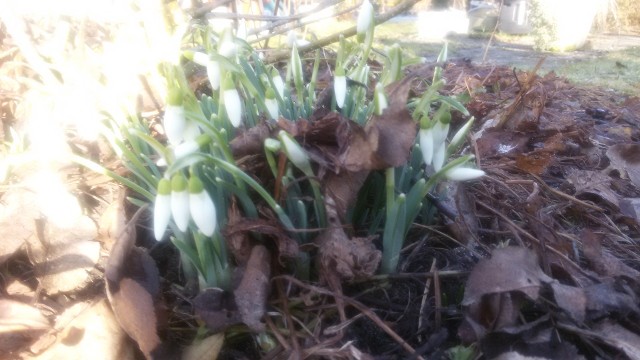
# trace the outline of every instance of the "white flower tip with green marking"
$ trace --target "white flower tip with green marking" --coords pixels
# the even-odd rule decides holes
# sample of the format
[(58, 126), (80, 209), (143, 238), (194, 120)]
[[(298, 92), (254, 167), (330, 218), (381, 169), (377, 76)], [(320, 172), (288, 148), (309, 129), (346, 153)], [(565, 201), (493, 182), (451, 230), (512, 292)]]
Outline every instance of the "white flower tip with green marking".
[(207, 74), (210, 83), (213, 90), (218, 90), (220, 86), (220, 67), (218, 62), (214, 60), (211, 60), (206, 64)]
[(347, 80), (345, 74), (344, 76), (344, 70), (341, 76), (336, 71), (336, 75), (334, 78), (334, 93), (337, 105), (341, 108), (343, 107), (345, 102), (347, 90)]
[(229, 89), (225, 89), (223, 94), (224, 98), (224, 102), (227, 114), (232, 125), (232, 126), (236, 128), (240, 126), (242, 121), (242, 106), (240, 97), (238, 91), (234, 88)]
[(420, 148), (422, 152), (423, 158), (426, 165), (431, 165), (432, 161), (433, 161), (434, 147), (433, 132), (432, 127), (428, 129), (420, 129), (419, 134), (419, 138)]
[(189, 194), (187, 190), (187, 181), (182, 174), (176, 174), (171, 181), (171, 213), (178, 229), (183, 232), (187, 231), (190, 216), (189, 201)]
[(311, 171), (311, 167), (308, 156), (305, 151), (288, 133), (283, 130), (281, 130), (278, 135), (279, 138), (290, 161), (297, 167), (301, 170), (306, 173)]
[(444, 175), (447, 179), (455, 181), (464, 181), (473, 180), (481, 177), (487, 174), (484, 171), (479, 169), (462, 167), (458, 166), (446, 171)]
[(357, 28), (356, 26), (359, 41), (361, 41), (360, 38), (364, 39), (364, 35), (369, 29), (373, 20), (374, 14), (373, 15), (374, 10), (372, 5), (369, 0), (364, 0), (361, 5), (357, 20)]
[(198, 228), (205, 236), (212, 236), (217, 226), (217, 219), (215, 206), (210, 196), (204, 187), (200, 179), (196, 176), (192, 176), (189, 181), (189, 204), (191, 217)]
[(183, 140), (185, 127), (186, 127), (186, 120), (184, 108), (182, 105), (173, 105), (169, 104), (165, 106), (165, 110), (163, 122), (166, 135), (168, 139), (171, 144), (179, 144)]

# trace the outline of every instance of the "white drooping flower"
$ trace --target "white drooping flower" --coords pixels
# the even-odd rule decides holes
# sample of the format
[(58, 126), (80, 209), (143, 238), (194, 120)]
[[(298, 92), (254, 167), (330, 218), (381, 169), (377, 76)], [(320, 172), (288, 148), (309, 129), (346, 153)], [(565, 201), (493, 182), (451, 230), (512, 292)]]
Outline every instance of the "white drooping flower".
[(224, 84), (223, 89), (224, 104), (229, 119), (233, 127), (240, 127), (242, 120), (242, 108), (241, 99), (239, 94), (232, 80), (231, 76), (228, 76)]
[(187, 52), (186, 51), (185, 56), (190, 59), (197, 64), (203, 66), (207, 66), (208, 62), (210, 61), (210, 57), (208, 54), (200, 52)]
[(369, 0), (364, 0), (361, 5), (357, 20), (357, 37), (359, 42), (363, 41), (367, 32), (370, 28), (372, 24), (374, 16), (374, 10), (372, 5)]
[(444, 175), (447, 179), (455, 181), (464, 181), (476, 179), (481, 177), (485, 175), (485, 171), (478, 169), (458, 166), (453, 168), (446, 171)]
[(303, 172), (308, 175), (312, 173), (311, 165), (308, 157), (305, 151), (288, 133), (283, 130), (281, 130), (278, 135), (285, 152), (290, 161), (298, 168)]
[(435, 142), (434, 144), (433, 163), (433, 167), (436, 172), (438, 172), (443, 166), (445, 162), (446, 152), (446, 144), (444, 141), (439, 145), (435, 145)]
[(285, 87), (282, 78), (277, 70), (277, 69), (274, 68), (271, 75), (272, 76), (272, 80), (275, 87), (275, 89), (282, 99), (283, 97), (284, 99), (284, 91)]
[(448, 134), (449, 128), (449, 123), (445, 124), (439, 121), (436, 121), (432, 128), (433, 130), (433, 135), (434, 147), (437, 147), (441, 145), (446, 139)]
[(472, 116), (456, 133), (451, 140), (450, 146), (452, 146), (457, 149), (459, 146), (464, 140), (472, 125), (473, 125), (474, 119)]
[(176, 161), (187, 156), (196, 152), (202, 147), (210, 142), (211, 138), (206, 134), (202, 134), (195, 138), (196, 139), (187, 140), (175, 147), (173, 151), (174, 157), (174, 161)]
[(419, 139), (420, 147), (423, 157), (423, 159), (426, 165), (431, 165), (433, 160), (434, 150), (434, 144), (432, 127), (428, 129), (420, 129), (419, 134)]
[(169, 92), (163, 120), (163, 125), (167, 138), (171, 144), (178, 144), (183, 140), (185, 127), (186, 127), (186, 119), (182, 99), (182, 95), (180, 91), (176, 89), (171, 89)]
[(171, 183), (167, 178), (162, 178), (159, 182), (154, 207), (154, 222), (153, 226), (154, 230), (154, 236), (156, 240), (160, 241), (162, 238), (171, 218)]
[(216, 211), (215, 206), (208, 192), (204, 188), (202, 181), (196, 176), (192, 175), (189, 180), (188, 188), (189, 190), (189, 204), (191, 217), (200, 231), (207, 236), (212, 236), (216, 228), (217, 224)]
[(220, 86), (220, 67), (218, 61), (211, 59), (207, 63), (206, 67), (207, 75), (210, 83), (213, 90), (218, 90)]
[(376, 115), (381, 115), (388, 106), (388, 102), (384, 90), (382, 83), (378, 82), (375, 87), (374, 94), (374, 101), (375, 111)]
[(273, 119), (278, 119), (279, 115), (279, 107), (278, 102), (275, 96), (275, 93), (273, 89), (269, 87), (266, 91), (265, 94), (265, 105), (270, 118)]
[(181, 174), (175, 174), (171, 181), (171, 213), (178, 229), (183, 232), (187, 231), (190, 215), (188, 185), (186, 178)]
[(334, 80), (334, 93), (337, 106), (343, 108), (346, 97), (347, 89), (347, 80), (345, 74), (344, 69), (340, 67), (335, 69)]

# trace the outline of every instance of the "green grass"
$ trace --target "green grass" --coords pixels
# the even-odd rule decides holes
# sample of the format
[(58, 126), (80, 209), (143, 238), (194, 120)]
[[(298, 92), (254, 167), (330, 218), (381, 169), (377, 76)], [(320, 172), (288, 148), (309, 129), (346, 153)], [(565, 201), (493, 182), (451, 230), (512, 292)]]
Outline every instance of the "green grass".
[(586, 86), (598, 87), (622, 92), (631, 95), (637, 95), (640, 91), (640, 47), (634, 47), (619, 51), (607, 52), (597, 58), (575, 62), (576, 63), (567, 64), (555, 70), (558, 75), (565, 77), (574, 83)]

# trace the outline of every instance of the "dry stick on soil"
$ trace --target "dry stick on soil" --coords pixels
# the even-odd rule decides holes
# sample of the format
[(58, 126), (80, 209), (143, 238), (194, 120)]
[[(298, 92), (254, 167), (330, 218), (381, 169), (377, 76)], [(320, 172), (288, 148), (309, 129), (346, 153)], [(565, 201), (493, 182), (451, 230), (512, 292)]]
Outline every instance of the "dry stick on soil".
[[(428, 297), (429, 290), (431, 283), (432, 279), (436, 279), (433, 277), (426, 277), (426, 281), (422, 297), (421, 303), (418, 320), (418, 331), (422, 330), (422, 325), (424, 317), (424, 313), (426, 309), (426, 301)], [(430, 270), (431, 273), (435, 273), (436, 265), (436, 260), (434, 257)], [(422, 335), (418, 335), (418, 341), (422, 342)]]
[(280, 278), (288, 281), (302, 288), (315, 292), (319, 294), (333, 297), (339, 299), (352, 306), (361, 312), (371, 320), (385, 332), (394, 340), (401, 345), (403, 349), (412, 355), (416, 360), (424, 360), (424, 358), (419, 354), (403, 339), (387, 325), (368, 307), (356, 300), (350, 298), (341, 294), (338, 294), (329, 290), (311, 285), (306, 284), (299, 280), (291, 276), (285, 275), (281, 275), (273, 278), (276, 279)]
[[(481, 201), (476, 199), (476, 203), (478, 204), (500, 218), (519, 232), (526, 237), (535, 243), (540, 246), (541, 245), (539, 240), (528, 232), (519, 226), (507, 217), (487, 204)], [(571, 266), (587, 277), (592, 278), (590, 275), (580, 268), (580, 266), (575, 263), (558, 250), (549, 246), (545, 247), (564, 260), (568, 262), (570, 266)]]
[[(339, 41), (340, 36), (342, 35), (346, 38), (356, 35), (356, 26), (353, 27), (320, 39), (309, 44), (298, 48), (299, 52), (303, 53), (310, 51), (315, 50)], [(383, 23), (396, 16), (408, 10), (421, 0), (406, 0), (388, 11), (375, 17), (375, 23), (379, 24)], [(288, 59), (290, 55), (290, 50), (282, 50), (266, 55), (264, 62), (266, 63), (270, 63)]]
[(552, 188), (544, 182), (541, 178), (534, 174), (529, 173), (535, 180), (547, 190), (556, 195), (560, 197), (575, 203), (591, 209), (600, 212), (604, 212), (604, 210), (597, 206), (578, 199), (572, 196)]
[[(539, 59), (539, 60), (535, 66), (527, 75), (526, 81), (522, 84), (518, 93), (513, 101), (506, 109), (501, 115), (495, 127), (497, 129), (501, 129), (517, 110), (519, 105), (523, 100), (525, 96), (531, 88), (535, 80), (537, 71), (539, 70), (546, 57), (544, 56)], [(519, 81), (516, 75), (516, 81)]]

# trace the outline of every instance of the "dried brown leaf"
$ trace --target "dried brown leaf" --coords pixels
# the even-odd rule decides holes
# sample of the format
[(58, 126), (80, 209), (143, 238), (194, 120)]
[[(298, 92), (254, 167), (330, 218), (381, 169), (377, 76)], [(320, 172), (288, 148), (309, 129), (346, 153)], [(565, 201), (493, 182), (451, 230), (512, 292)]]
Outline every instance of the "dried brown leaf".
[(6, 299), (0, 299), (0, 334), (22, 331), (42, 330), (50, 328), (49, 320), (35, 307), (17, 301)]
[(580, 288), (561, 284), (557, 282), (553, 282), (551, 285), (555, 301), (559, 308), (566, 312), (573, 320), (581, 324), (585, 319), (587, 307), (587, 299), (584, 290)]
[(595, 195), (606, 201), (608, 203), (616, 208), (619, 208), (619, 196), (611, 189), (611, 178), (602, 172), (596, 171), (571, 169), (565, 178), (575, 187), (576, 191), (575, 196), (578, 197), (582, 195), (589, 194)]
[(364, 170), (379, 170), (403, 165), (407, 161), (411, 148), (414, 143), (417, 131), (417, 127), (406, 107), (408, 97), (413, 77), (405, 77), (404, 79), (388, 86), (386, 92), (389, 99), (389, 107), (379, 116), (374, 116), (363, 129), (353, 122), (340, 130), (348, 134), (346, 143), (340, 145), (344, 152), (341, 156), (341, 165), (346, 169), (354, 172)]
[(623, 178), (628, 177), (635, 186), (640, 190), (640, 144), (617, 144), (610, 147), (606, 152), (606, 154), (610, 161), (610, 168), (617, 170)]
[(194, 343), (187, 347), (184, 352), (182, 356), (182, 360), (216, 360), (221, 350), (224, 343), (224, 333), (220, 333), (208, 337), (200, 341)]
[(265, 327), (261, 320), (266, 310), (266, 305), (269, 293), (269, 284), (271, 272), (270, 264), (271, 258), (269, 252), (265, 246), (258, 245), (253, 247), (241, 280), (239, 285), (234, 291), (235, 300), (239, 314), (243, 322), (251, 329), (256, 332), (260, 332), (264, 331)]
[(148, 359), (166, 352), (156, 330), (163, 325), (158, 321), (157, 312), (160, 308), (159, 299), (159, 274), (154, 260), (142, 249), (134, 246), (136, 233), (135, 228), (136, 219), (142, 211), (138, 211), (114, 244), (105, 270), (106, 286), (108, 298), (118, 321), (127, 334), (135, 341)]
[(621, 260), (606, 251), (602, 246), (603, 235), (594, 233), (587, 229), (582, 232), (581, 237), (585, 256), (594, 271), (600, 275), (608, 277), (617, 276), (627, 276), (640, 282), (640, 272), (622, 262)]
[(282, 261), (286, 259), (292, 259), (297, 257), (299, 252), (299, 248), (298, 244), (295, 240), (288, 236), (280, 224), (274, 221), (262, 219), (235, 219), (235, 215), (232, 222), (230, 217), (229, 225), (225, 228), (224, 232), (233, 254), (239, 265), (244, 266), (249, 259), (252, 249), (249, 239), (249, 232), (253, 232), (269, 236), (273, 239), (278, 250), (278, 258)]
[(539, 267), (536, 254), (530, 250), (522, 247), (506, 247), (492, 251), (491, 258), (481, 260), (474, 268), (468, 279), (462, 305), (470, 305), (481, 300), (482, 296), (489, 294), (518, 291), (523, 293), (533, 300), (537, 299), (542, 284), (552, 281)]
[(610, 320), (606, 320), (596, 326), (594, 330), (600, 339), (609, 345), (614, 347), (622, 351), (632, 360), (640, 360), (640, 336), (626, 329)]
[(233, 295), (218, 288), (209, 288), (202, 291), (194, 298), (193, 303), (195, 313), (206, 325), (208, 329), (214, 333), (222, 332), (228, 327), (242, 323)]

